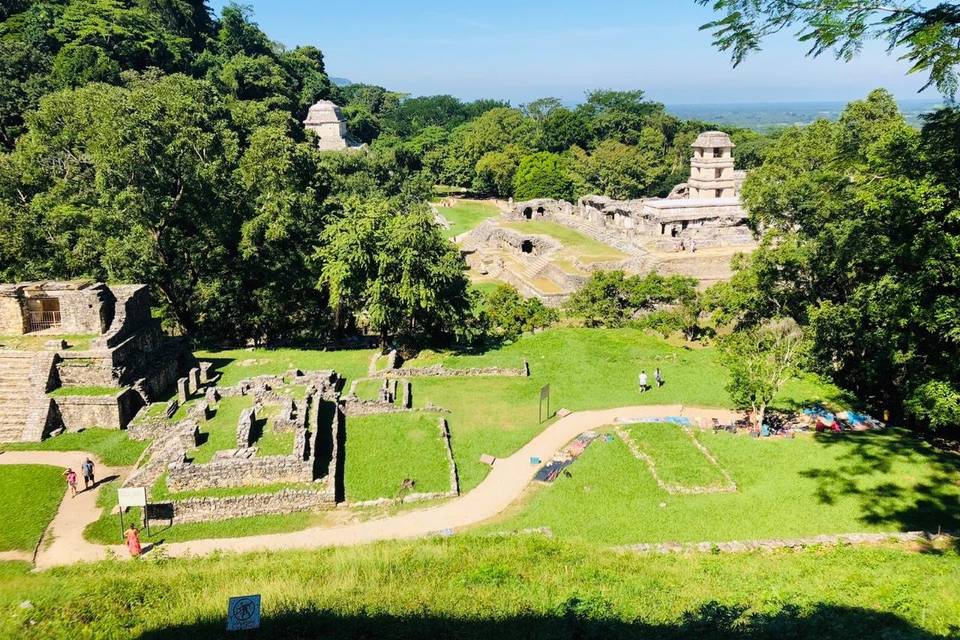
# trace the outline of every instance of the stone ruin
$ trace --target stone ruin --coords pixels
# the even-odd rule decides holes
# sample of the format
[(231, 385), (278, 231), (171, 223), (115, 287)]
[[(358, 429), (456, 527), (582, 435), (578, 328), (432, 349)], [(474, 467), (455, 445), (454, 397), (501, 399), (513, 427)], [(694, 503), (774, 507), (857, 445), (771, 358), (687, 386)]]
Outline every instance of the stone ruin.
[(346, 121), (342, 115), (340, 108), (330, 100), (320, 100), (309, 108), (307, 116), (303, 124), (306, 129), (316, 135), (318, 148), (323, 151), (336, 151), (366, 147), (354, 139), (347, 129)]
[(627, 200), (617, 200), (603, 196), (592, 195), (583, 197), (575, 205), (564, 201), (540, 199), (515, 204), (507, 214), (508, 218), (519, 220), (547, 219), (573, 228), (599, 241), (632, 254), (644, 251), (645, 243), (652, 241), (659, 250), (670, 250), (683, 242), (688, 245), (694, 241), (700, 248), (753, 244), (753, 236), (738, 195), (746, 173), (735, 171), (733, 151), (735, 145), (726, 133), (712, 131), (701, 134), (692, 145), (691, 174), (688, 182), (677, 186), (668, 198)]
[[(203, 497), (171, 500), (150, 506), (151, 518), (166, 519), (180, 523), (216, 520), (295, 511), (335, 505), (337, 498), (337, 481), (341, 456), (339, 450), (344, 416), (338, 394), (339, 376), (332, 370), (297, 374), (288, 381), (282, 376), (261, 376), (245, 380), (231, 387), (208, 386), (191, 391), (189, 400), (196, 396), (196, 406), (207, 406), (210, 401), (226, 397), (249, 396), (253, 405), (242, 411), (237, 423), (235, 448), (215, 452), (210, 462), (194, 463), (190, 454), (199, 444), (201, 418), (192, 417), (172, 425), (162, 417), (139, 417), (130, 425), (129, 434), (132, 439), (153, 439), (144, 456), (145, 462), (130, 475), (124, 485), (152, 487), (166, 473), (166, 488), (172, 492), (196, 491), (206, 489), (316, 483), (316, 488), (292, 489), (238, 496)], [(278, 410), (270, 425), (275, 433), (293, 432), (293, 447), (288, 455), (258, 456), (255, 433), (266, 406)], [(307, 385), (305, 397), (299, 401), (280, 391), (287, 385)], [(324, 405), (331, 409), (329, 419), (325, 418)]]
[[(695, 277), (703, 286), (731, 276), (731, 256), (739, 250), (752, 250), (756, 242), (738, 195), (746, 173), (735, 169), (733, 152), (735, 145), (726, 133), (712, 131), (701, 134), (694, 143), (689, 182), (678, 185), (667, 198), (621, 200), (595, 195), (584, 196), (575, 203), (544, 198), (510, 204), (502, 216), (507, 225), (489, 220), (456, 239), (469, 266), (479, 278), (503, 281), (515, 287), (523, 296), (539, 298), (547, 306), (559, 306), (596, 271), (621, 270), (629, 274), (660, 273)], [(522, 231), (523, 222), (540, 220), (564, 225), (627, 256), (623, 260), (594, 261), (567, 250), (557, 240), (546, 235)]]
[[(149, 291), (145, 285), (109, 285), (84, 281), (65, 282), (43, 281), (0, 285), (0, 441), (39, 441), (60, 430), (73, 431), (91, 427), (123, 429), (144, 404), (163, 396), (194, 362), (185, 340), (163, 336), (158, 320), (152, 317)], [(47, 395), (56, 388), (76, 386), (113, 388), (117, 392), (101, 396)], [(83, 345), (70, 343), (82, 335)]]

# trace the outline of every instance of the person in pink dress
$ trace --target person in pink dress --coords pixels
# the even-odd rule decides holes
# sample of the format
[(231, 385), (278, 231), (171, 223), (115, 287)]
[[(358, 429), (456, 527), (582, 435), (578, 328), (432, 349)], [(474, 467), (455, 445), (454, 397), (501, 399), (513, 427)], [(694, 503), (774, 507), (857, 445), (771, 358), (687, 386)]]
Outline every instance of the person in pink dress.
[(71, 492), (71, 497), (75, 497), (77, 493), (77, 474), (72, 468), (68, 468), (64, 473), (66, 480)]
[(139, 530), (132, 524), (125, 533), (126, 543), (130, 556), (136, 558), (142, 553), (141, 543), (139, 537)]

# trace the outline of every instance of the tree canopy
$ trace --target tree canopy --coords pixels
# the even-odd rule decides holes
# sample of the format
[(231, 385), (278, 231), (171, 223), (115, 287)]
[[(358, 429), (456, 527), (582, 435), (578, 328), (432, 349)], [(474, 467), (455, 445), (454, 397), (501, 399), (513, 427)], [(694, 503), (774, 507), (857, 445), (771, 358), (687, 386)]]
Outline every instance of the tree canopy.
[(709, 5), (724, 16), (704, 25), (702, 29), (713, 31), (715, 45), (721, 50), (731, 52), (733, 63), (738, 66), (748, 55), (759, 50), (765, 38), (782, 30), (795, 28), (798, 40), (809, 45), (809, 55), (817, 56), (830, 51), (840, 60), (850, 60), (860, 52), (865, 41), (871, 37), (885, 40), (890, 51), (901, 53), (901, 58), (912, 63), (911, 72), (927, 73), (929, 79), (926, 86), (933, 84), (944, 94), (953, 97), (957, 93), (960, 58), (960, 4), (942, 2), (932, 5), (914, 0), (696, 0), (699, 5)]

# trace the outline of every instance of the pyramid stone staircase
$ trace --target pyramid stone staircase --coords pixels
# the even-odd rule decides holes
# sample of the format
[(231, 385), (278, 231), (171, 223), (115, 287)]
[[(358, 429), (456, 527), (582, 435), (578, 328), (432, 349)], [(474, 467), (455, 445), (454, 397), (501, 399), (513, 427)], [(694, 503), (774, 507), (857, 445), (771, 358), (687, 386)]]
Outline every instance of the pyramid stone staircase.
[(52, 402), (46, 393), (50, 386), (50, 379), (53, 374), (55, 354), (42, 352), (28, 352), (0, 350), (0, 442), (33, 441), (40, 441), (46, 433)]

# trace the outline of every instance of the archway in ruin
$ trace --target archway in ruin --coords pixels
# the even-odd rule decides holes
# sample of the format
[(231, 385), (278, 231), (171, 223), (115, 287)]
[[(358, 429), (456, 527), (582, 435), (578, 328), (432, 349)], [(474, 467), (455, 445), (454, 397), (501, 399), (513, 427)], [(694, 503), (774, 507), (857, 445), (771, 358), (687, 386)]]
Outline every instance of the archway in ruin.
[(533, 211), (531, 207), (525, 207), (523, 211), (523, 216), (527, 219), (532, 219), (532, 217)]
[(521, 244), (521, 252), (527, 254), (533, 254), (534, 245), (531, 240), (524, 240)]

